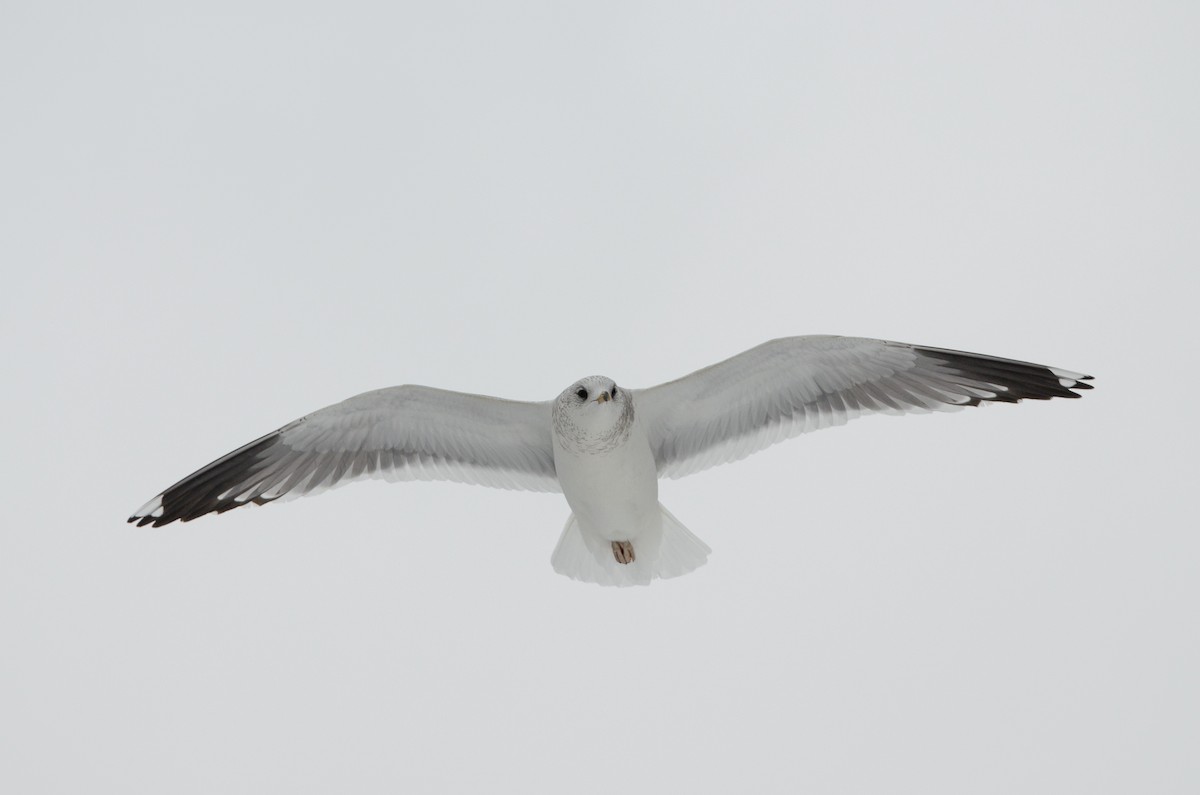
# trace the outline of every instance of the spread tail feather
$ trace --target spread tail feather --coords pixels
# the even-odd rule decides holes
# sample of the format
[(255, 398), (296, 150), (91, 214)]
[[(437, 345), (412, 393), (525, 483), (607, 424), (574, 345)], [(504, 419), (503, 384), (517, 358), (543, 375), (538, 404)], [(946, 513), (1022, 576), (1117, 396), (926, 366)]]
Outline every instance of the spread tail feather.
[(661, 526), (658, 532), (640, 535), (634, 542), (635, 561), (623, 565), (614, 558), (611, 542), (582, 531), (573, 514), (569, 516), (551, 559), (555, 571), (572, 579), (608, 586), (648, 585), (653, 579), (669, 579), (691, 572), (706, 562), (710, 548), (687, 529), (660, 503)]

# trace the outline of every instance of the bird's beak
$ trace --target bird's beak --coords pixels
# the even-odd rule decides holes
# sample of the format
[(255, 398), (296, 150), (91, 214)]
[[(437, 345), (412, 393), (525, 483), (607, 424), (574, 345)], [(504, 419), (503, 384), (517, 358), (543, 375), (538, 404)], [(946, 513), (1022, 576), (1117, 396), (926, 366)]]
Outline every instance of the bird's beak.
[(594, 402), (599, 403), (607, 402), (612, 399), (607, 391), (601, 393), (595, 400)]

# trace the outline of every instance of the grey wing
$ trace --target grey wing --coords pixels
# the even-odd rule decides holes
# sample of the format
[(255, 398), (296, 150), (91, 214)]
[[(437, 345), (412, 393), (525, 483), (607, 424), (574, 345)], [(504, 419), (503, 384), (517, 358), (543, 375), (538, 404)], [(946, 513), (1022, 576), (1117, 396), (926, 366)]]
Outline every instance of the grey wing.
[(446, 480), (504, 488), (543, 491), (560, 491), (553, 460), (549, 403), (519, 402), (408, 385), (368, 392), (310, 414), (224, 456), (163, 491), (132, 515), (128, 521), (157, 526), (246, 505), (311, 494), (351, 481), (369, 477), (396, 480)]
[(1015, 402), (1023, 399), (1076, 398), (1078, 389), (1090, 389), (1090, 376), (1041, 365), (971, 353), (871, 339), (830, 336), (804, 336), (774, 340), (680, 379), (634, 393), (638, 414), (647, 429), (661, 476), (680, 477), (722, 463), (734, 461), (801, 433), (841, 424), (867, 413), (901, 413), (956, 409), (988, 401)]

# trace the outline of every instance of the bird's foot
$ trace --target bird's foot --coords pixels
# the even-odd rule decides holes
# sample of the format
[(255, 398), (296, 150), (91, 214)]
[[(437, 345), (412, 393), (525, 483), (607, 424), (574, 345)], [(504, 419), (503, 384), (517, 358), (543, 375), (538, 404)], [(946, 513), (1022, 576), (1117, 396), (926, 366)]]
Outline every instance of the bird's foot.
[(622, 564), (629, 564), (635, 560), (634, 550), (631, 542), (627, 541), (612, 541), (612, 548), (615, 559)]

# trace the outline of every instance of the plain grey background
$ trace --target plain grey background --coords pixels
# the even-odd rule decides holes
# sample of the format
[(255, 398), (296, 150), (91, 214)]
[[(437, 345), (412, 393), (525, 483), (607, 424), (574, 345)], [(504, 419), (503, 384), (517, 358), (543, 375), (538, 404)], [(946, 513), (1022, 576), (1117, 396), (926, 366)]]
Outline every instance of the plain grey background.
[[(0, 785), (18, 793), (466, 792), (1183, 793), (1200, 789), (1194, 421), (1200, 136), (1194, 3), (8, 3), (0, 24), (0, 246), (5, 363), (0, 628)], [(661, 487), (663, 503), (715, 550), (707, 566), (683, 579), (617, 592), (557, 577), (547, 562), (568, 510), (561, 497), (440, 484), (355, 484), (323, 496), (156, 529), (125, 526), (124, 517), (161, 489), (219, 455), (302, 414), (367, 389), (409, 382), (524, 399), (549, 399), (577, 377), (601, 372), (630, 387), (660, 383), (771, 338), (809, 332), (873, 336), (1022, 358), (1095, 374), (1097, 389), (1082, 399), (902, 418), (869, 417)]]

